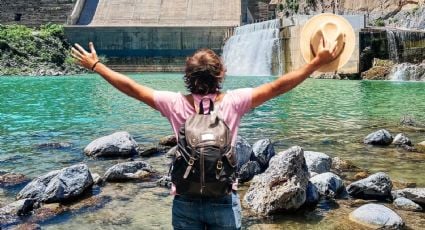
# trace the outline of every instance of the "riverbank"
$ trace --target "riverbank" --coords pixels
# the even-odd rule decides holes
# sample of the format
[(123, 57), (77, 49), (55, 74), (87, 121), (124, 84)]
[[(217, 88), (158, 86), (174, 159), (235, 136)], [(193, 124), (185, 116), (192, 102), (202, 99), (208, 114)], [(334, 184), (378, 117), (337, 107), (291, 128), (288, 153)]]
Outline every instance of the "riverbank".
[(25, 26), (17, 25), (0, 25), (0, 76), (5, 75), (43, 76), (50, 76), (69, 75), (85, 73), (87, 72), (76, 65), (70, 55), (70, 46), (65, 39), (63, 26), (55, 24), (46, 24), (37, 29), (30, 28)]

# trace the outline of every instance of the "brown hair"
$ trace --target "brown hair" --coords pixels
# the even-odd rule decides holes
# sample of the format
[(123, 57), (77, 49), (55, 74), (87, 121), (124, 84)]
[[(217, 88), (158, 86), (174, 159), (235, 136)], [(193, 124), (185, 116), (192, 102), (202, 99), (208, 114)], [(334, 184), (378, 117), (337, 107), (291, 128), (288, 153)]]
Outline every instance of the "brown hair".
[(221, 59), (215, 52), (209, 49), (201, 49), (197, 51), (191, 56), (187, 58), (186, 62), (184, 80), (186, 88), (193, 94), (199, 94), (203, 95), (213, 93), (217, 93), (221, 88), (221, 84), (223, 81), (223, 77), (222, 73), (225, 69)]

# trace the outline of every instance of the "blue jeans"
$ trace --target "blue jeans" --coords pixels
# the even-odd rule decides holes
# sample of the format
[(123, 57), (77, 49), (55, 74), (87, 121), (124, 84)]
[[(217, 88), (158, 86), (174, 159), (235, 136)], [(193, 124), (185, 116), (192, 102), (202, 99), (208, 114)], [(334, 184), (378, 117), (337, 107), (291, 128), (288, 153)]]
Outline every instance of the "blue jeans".
[(241, 229), (241, 208), (239, 196), (236, 192), (232, 192), (232, 194), (219, 198), (208, 198), (194, 197), (182, 195), (177, 195), (174, 197), (172, 211), (172, 225), (175, 230), (187, 229), (192, 230), (206, 230), (204, 229), (212, 230), (216, 229), (225, 230)]

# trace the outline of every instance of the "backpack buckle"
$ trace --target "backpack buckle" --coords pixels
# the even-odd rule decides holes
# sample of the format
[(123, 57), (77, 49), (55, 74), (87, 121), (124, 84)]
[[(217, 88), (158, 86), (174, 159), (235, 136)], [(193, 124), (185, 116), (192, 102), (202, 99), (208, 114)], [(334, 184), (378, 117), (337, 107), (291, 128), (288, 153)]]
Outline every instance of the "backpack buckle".
[(217, 164), (217, 169), (220, 170), (223, 168), (223, 164), (222, 161), (218, 161)]
[(195, 159), (192, 157), (190, 157), (188, 164), (189, 166), (193, 166), (194, 162)]

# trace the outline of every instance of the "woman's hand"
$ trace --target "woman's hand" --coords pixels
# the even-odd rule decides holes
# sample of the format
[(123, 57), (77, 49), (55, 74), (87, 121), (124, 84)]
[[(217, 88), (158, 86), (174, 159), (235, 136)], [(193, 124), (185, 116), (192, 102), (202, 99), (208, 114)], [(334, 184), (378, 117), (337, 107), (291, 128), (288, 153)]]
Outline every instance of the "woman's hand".
[(96, 51), (92, 42), (91, 43), (90, 41), (89, 46), (91, 53), (89, 53), (82, 47), (78, 44), (74, 44), (76, 48), (72, 47), (71, 50), (71, 56), (75, 58), (78, 62), (78, 64), (89, 70), (94, 70), (95, 65), (100, 62), (97, 56)]
[(339, 45), (340, 41), (339, 39), (334, 41), (328, 41), (326, 40), (322, 37), (320, 41), (320, 45), (316, 56), (311, 62), (316, 68), (320, 68), (322, 66), (331, 62), (337, 58), (340, 54), (341, 53), (344, 46), (344, 43), (343, 45)]

